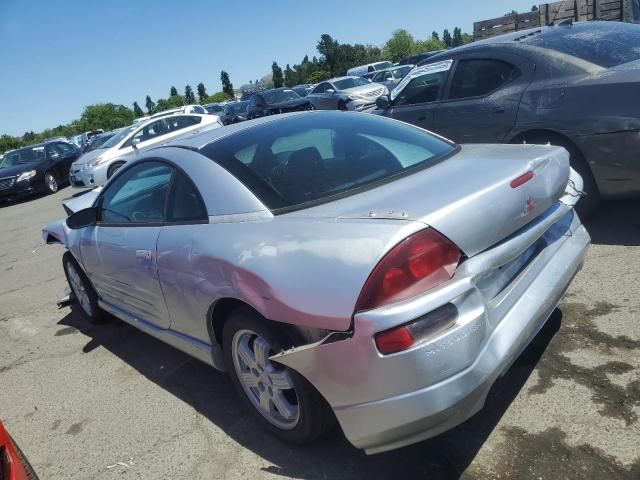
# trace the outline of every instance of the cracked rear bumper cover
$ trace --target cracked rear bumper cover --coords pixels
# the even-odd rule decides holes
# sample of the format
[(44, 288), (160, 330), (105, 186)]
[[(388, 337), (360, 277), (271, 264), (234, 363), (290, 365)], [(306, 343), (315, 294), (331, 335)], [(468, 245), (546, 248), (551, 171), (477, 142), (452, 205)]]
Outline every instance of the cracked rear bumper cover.
[[(473, 356), (468, 365), (429, 385), (423, 376), (428, 364), (440, 362), (443, 372), (452, 360), (452, 352), (440, 347), (429, 350), (430, 344), (421, 345), (406, 352), (384, 357), (376, 351), (369, 325), (355, 324), (354, 336), (330, 342), (331, 335), (324, 340), (275, 355), (273, 359), (299, 372), (314, 385), (331, 405), (346, 436), (353, 445), (372, 454), (394, 449), (435, 436), (460, 424), (480, 410), (494, 381), (510, 366), (544, 325), (582, 265), (590, 239), (588, 234), (575, 215), (570, 233), (559, 240), (537, 271), (531, 273), (533, 279), (518, 295), (518, 299), (500, 320), (488, 319), (489, 314), (484, 308), (469, 310), (462, 327), (448, 341), (450, 346), (455, 340), (457, 357)], [(477, 291), (459, 296), (463, 312), (465, 302), (477, 301)], [(372, 401), (362, 401), (364, 392), (377, 392)], [(397, 394), (412, 380), (416, 388)], [(388, 389), (390, 396), (380, 397), (381, 385)], [(353, 393), (354, 403), (346, 401), (349, 388)], [(496, 326), (487, 333), (484, 326), (493, 322)], [(396, 371), (388, 369), (389, 362)], [(388, 361), (396, 356), (395, 363)]]

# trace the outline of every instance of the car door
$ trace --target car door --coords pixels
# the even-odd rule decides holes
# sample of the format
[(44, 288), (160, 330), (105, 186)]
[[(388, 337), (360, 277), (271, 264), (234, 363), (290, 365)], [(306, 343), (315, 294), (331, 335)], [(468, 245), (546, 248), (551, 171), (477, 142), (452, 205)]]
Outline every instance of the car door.
[(312, 97), (314, 105), (317, 109), (333, 109), (330, 101), (333, 94), (325, 92), (329, 89), (335, 89), (329, 82), (323, 82), (316, 86), (310, 95)]
[(46, 159), (48, 163), (47, 169), (53, 172), (57, 180), (61, 182), (68, 178), (68, 166), (67, 168), (64, 153), (57, 143), (50, 143), (45, 146)]
[[(117, 158), (134, 157), (139, 152), (141, 152), (157, 143), (160, 137), (168, 133), (168, 128), (164, 119), (159, 119), (146, 125), (134, 133), (120, 148), (120, 153)], [(135, 146), (138, 148), (133, 148), (133, 144), (137, 139), (140, 142)]]
[(62, 163), (61, 167), (63, 171), (64, 178), (68, 177), (70, 168), (72, 163), (80, 156), (81, 150), (69, 144), (62, 142), (57, 142), (56, 147), (60, 150)]
[(144, 161), (130, 167), (110, 183), (101, 194), (97, 203), (97, 224), (82, 230), (80, 244), (80, 253), (82, 262), (88, 275), (102, 300), (140, 320), (153, 324), (160, 328), (169, 328), (170, 320), (158, 277), (156, 248), (159, 234), (164, 223), (168, 192), (173, 174), (173, 167), (160, 161)]
[(433, 128), (433, 112), (442, 96), (452, 61), (445, 61), (437, 64), (425, 66), (415, 70), (401, 81), (396, 88), (390, 93), (391, 105), (384, 111), (383, 115), (430, 130)]
[(469, 143), (502, 142), (515, 123), (522, 94), (531, 81), (535, 67), (533, 63), (524, 58), (514, 55), (494, 53), (489, 56), (480, 52), (460, 56), (456, 60), (446, 94), (446, 98), (436, 107), (434, 114), (434, 131), (459, 143)]

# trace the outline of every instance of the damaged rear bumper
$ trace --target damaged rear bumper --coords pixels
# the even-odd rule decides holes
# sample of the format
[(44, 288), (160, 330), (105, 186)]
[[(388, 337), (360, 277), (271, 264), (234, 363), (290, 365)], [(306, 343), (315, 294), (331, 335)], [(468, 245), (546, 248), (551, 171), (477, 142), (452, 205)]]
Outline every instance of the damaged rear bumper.
[[(331, 405), (346, 436), (353, 445), (371, 454), (394, 449), (432, 437), (461, 423), (480, 410), (493, 383), (516, 359), (544, 324), (555, 308), (572, 280), (581, 267), (590, 241), (589, 235), (570, 207), (561, 206), (545, 226), (544, 219), (531, 229), (543, 228), (536, 255), (527, 259), (499, 292), (484, 287), (487, 271), (496, 270), (490, 275), (502, 275), (506, 251), (513, 250), (510, 242), (520, 243), (518, 252), (530, 251), (531, 246), (520, 238), (510, 239), (504, 249), (497, 247), (463, 263), (452, 281), (418, 298), (355, 315), (353, 334), (346, 339), (338, 334), (319, 342), (283, 352), (271, 358), (299, 372), (313, 384)], [(386, 356), (377, 351), (373, 338), (376, 333), (420, 317), (447, 303), (455, 304), (458, 314), (451, 327), (409, 350)]]

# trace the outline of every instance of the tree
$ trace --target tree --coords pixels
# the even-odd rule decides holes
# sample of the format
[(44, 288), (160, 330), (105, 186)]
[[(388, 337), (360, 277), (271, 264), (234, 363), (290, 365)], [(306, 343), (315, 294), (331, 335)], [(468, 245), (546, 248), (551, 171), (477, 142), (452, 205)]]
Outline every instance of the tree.
[[(317, 45), (317, 50), (323, 57), (323, 62), (330, 75), (336, 76), (338, 71), (338, 51), (339, 43), (332, 38), (329, 34), (322, 34), (320, 40)], [(314, 56), (314, 63), (319, 63), (317, 59)]]
[(148, 114), (151, 115), (156, 112), (156, 104), (152, 101), (150, 96), (148, 94), (146, 97), (145, 105), (147, 109)]
[(167, 100), (162, 98), (157, 100), (155, 111), (157, 112), (161, 112), (169, 109), (171, 107), (170, 106)]
[(443, 43), (438, 40), (432, 39), (434, 38), (430, 38), (422, 41), (416, 41), (416, 53), (429, 52), (440, 50), (444, 48)]
[(134, 101), (133, 104), (133, 110), (136, 117), (142, 117), (144, 116), (144, 112), (140, 107), (137, 102), (138, 101)]
[(172, 86), (170, 90), (170, 96), (177, 96), (178, 94), (178, 92), (175, 86)]
[(450, 33), (448, 29), (444, 29), (443, 33), (442, 40), (446, 48), (451, 48), (452, 46), (452, 38)]
[(126, 106), (108, 103), (100, 104), (90, 105), (85, 108), (75, 128), (79, 127), (83, 131), (99, 129), (111, 130), (129, 125), (133, 122), (135, 115), (132, 109), (127, 108)]
[(287, 64), (284, 73), (284, 85), (288, 87), (292, 87), (298, 83), (297, 73), (293, 70), (292, 70), (289, 64)]
[(284, 81), (282, 69), (278, 66), (277, 62), (274, 61), (272, 64), (272, 75), (273, 73), (272, 79), (274, 86), (274, 88), (279, 88), (283, 86)]
[(531, 8), (531, 12), (539, 11), (539, 9), (537, 5), (533, 5)]
[(512, 11), (505, 14), (505, 16), (514, 15), (518, 14), (519, 13), (515, 10), (512, 10)]
[(234, 88), (230, 80), (229, 74), (225, 71), (221, 71), (220, 77), (221, 79), (222, 87), (222, 91), (226, 93), (230, 98), (234, 98)]
[(330, 78), (330, 76), (329, 72), (322, 70), (316, 70), (307, 78), (306, 82), (309, 83), (314, 84)]
[(463, 41), (461, 29), (459, 27), (455, 27), (453, 31), (452, 44), (453, 47), (455, 47), (463, 45)]
[(403, 58), (411, 55), (415, 53), (416, 43), (412, 35), (406, 30), (400, 29), (394, 31), (391, 38), (388, 40), (383, 48), (383, 56), (394, 62), (396, 62)]
[(229, 97), (226, 92), (220, 91), (221, 92), (217, 92), (212, 95), (205, 98), (203, 103), (217, 103), (222, 102), (228, 100), (233, 97)]
[(175, 108), (180, 107), (185, 105), (185, 99), (180, 95), (172, 95), (174, 96), (170, 96), (167, 100), (167, 103), (169, 108)]
[(197, 90), (199, 102), (202, 103), (203, 99), (204, 99), (208, 96), (206, 90), (206, 89), (203, 83), (199, 83), (197, 86)]
[(431, 35), (431, 38), (439, 42), (440, 40), (438, 32), (434, 31), (433, 31)]
[(185, 89), (184, 100), (187, 104), (191, 104), (195, 103), (195, 96), (190, 85), (186, 85)]
[(5, 134), (0, 137), (0, 154), (10, 150), (20, 147), (23, 143), (19, 139), (9, 135)]

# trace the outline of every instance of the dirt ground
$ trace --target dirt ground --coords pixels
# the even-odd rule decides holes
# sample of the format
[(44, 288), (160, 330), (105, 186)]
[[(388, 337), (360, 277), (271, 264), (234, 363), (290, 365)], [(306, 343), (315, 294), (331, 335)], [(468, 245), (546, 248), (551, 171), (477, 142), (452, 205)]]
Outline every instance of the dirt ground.
[(226, 376), (115, 319), (97, 328), (87, 324), (75, 309), (55, 307), (67, 286), (61, 266), (62, 247), (44, 245), (39, 232), (43, 224), (64, 216), (60, 201), (71, 194), (69, 187), (59, 193), (0, 208), (0, 416), (42, 479), (211, 479), (226, 478), (365, 479), (391, 478), (537, 479), (640, 479), (640, 209), (637, 201), (606, 203), (597, 219), (587, 225), (594, 241), (584, 267), (551, 319), (513, 367), (494, 386), (483, 410), (458, 428), (430, 440), (382, 455), (368, 456), (352, 447), (337, 430), (308, 448), (287, 446), (261, 431), (244, 410)]

